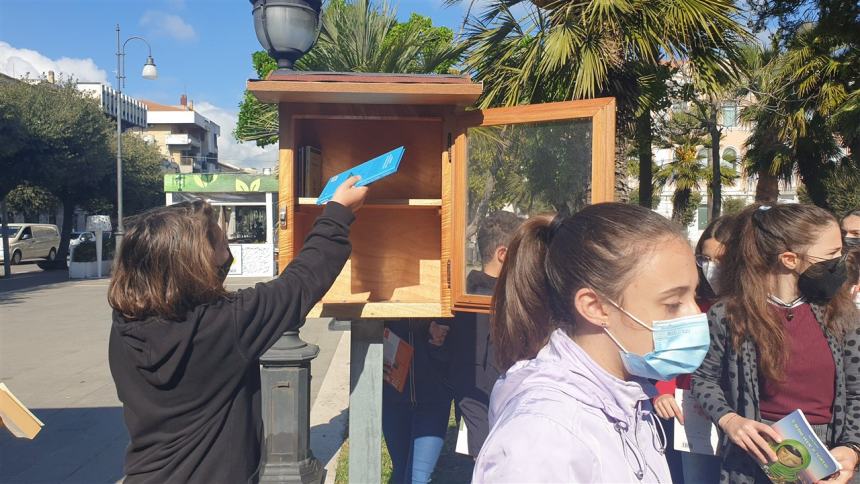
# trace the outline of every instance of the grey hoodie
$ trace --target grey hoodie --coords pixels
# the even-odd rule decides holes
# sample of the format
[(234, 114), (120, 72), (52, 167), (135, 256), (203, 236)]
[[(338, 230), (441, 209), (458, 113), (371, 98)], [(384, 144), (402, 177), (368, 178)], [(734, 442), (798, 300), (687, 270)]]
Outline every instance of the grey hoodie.
[(672, 482), (660, 438), (662, 429), (653, 414), (650, 400), (657, 390), (646, 380), (623, 381), (611, 375), (596, 363), (561, 330), (556, 330), (535, 359), (518, 362), (496, 383), (491, 396), (490, 420), (491, 430), (477, 460), (473, 476), (473, 483), (532, 482), (550, 483), (594, 482)]

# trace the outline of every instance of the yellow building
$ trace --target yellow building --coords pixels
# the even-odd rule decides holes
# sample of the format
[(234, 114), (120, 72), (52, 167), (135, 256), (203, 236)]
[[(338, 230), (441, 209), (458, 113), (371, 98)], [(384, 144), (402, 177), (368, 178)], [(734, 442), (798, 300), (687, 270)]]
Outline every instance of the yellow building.
[(155, 142), (166, 158), (183, 173), (220, 171), (217, 140), (220, 133), (220, 126), (194, 110), (193, 103), (188, 103), (185, 95), (180, 98), (180, 104), (176, 106), (165, 105), (149, 101), (141, 101), (147, 108), (147, 126), (141, 130), (141, 134), (146, 140)]

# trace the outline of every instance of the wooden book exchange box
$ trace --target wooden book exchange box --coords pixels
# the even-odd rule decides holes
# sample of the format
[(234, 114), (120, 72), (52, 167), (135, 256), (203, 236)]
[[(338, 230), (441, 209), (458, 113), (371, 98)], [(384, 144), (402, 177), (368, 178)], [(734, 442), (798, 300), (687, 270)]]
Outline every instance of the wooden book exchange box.
[[(263, 103), (277, 103), (279, 116), (279, 265), (282, 270), (297, 253), (321, 209), (314, 202), (320, 181), (401, 145), (407, 148), (398, 173), (371, 185), (367, 203), (358, 213), (352, 231), (353, 254), (338, 279), (311, 315), (344, 319), (440, 318), (452, 316), (452, 311), (488, 311), (490, 296), (467, 293), (467, 273), (482, 268), (476, 234), (482, 218), (494, 210), (514, 211), (522, 217), (543, 212), (562, 210), (573, 212), (585, 204), (612, 200), (614, 191), (615, 102), (609, 98), (480, 110), (469, 110), (482, 93), (482, 85), (462, 76), (341, 73), (274, 73), (265, 80), (249, 80), (248, 89)], [(316, 171), (305, 162), (315, 156)], [(305, 183), (308, 176), (317, 177), (316, 183)]]

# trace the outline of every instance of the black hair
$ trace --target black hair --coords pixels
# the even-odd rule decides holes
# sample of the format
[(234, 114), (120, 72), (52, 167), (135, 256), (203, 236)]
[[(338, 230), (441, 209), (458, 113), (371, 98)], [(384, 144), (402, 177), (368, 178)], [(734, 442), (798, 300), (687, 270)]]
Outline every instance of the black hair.
[(509, 241), (518, 227), (523, 221), (513, 213), (507, 211), (499, 210), (489, 214), (481, 221), (477, 235), (477, 243), (482, 263), (486, 264), (492, 260), (496, 250), (500, 247), (507, 247)]

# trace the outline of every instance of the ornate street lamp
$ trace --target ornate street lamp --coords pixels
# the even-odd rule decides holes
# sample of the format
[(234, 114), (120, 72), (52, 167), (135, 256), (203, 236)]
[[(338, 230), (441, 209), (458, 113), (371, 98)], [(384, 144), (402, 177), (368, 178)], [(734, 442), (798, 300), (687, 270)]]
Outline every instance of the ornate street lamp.
[[(282, 335), (278, 342), (260, 358), (264, 433), (264, 454), (260, 482), (320, 483), (324, 476), (323, 466), (310, 449), (310, 363), (319, 354), (319, 348), (301, 340), (298, 331), (290, 331)], [(251, 0), (256, 35), (260, 43), (277, 62), (280, 70), (292, 71), (295, 62), (313, 46), (319, 34), (320, 26), (321, 0)]]
[(151, 80), (157, 79), (157, 69), (153, 59), (150, 44), (144, 38), (137, 36), (130, 37), (121, 43), (120, 27), (117, 23), (116, 28), (117, 49), (116, 96), (117, 144), (116, 164), (117, 172), (117, 228), (115, 234), (115, 246), (118, 253), (124, 234), (123, 211), (123, 187), (122, 164), (122, 124), (123, 108), (122, 89), (125, 83), (125, 49), (130, 40), (141, 40), (147, 45), (148, 55), (141, 74), (144, 79)]
[(320, 31), (322, 0), (250, 0), (253, 6), (252, 10), (255, 30), (258, 40), (265, 50), (277, 61), (279, 69), (292, 70), (296, 61), (303, 55), (308, 52), (316, 41)]

